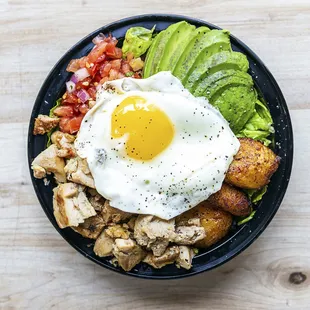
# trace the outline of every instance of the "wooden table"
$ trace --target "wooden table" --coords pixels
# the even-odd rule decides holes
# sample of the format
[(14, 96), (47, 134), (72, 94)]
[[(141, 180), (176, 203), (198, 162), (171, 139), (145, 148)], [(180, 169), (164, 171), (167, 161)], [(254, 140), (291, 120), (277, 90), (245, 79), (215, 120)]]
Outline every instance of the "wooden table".
[[(41, 309), (45, 308), (62, 309), (219, 309), (310, 309), (310, 190), (309, 173), (310, 139), (310, 0), (239, 1), (159, 0), (106, 1), (84, 0), (77, 1), (43, 0), (0, 0), (1, 27), (0, 48), (0, 112), (0, 309)], [(59, 58), (76, 42), (85, 35), (105, 24), (127, 16), (154, 12), (183, 14), (203, 19), (227, 29), (250, 46), (263, 60), (277, 79), (283, 91), (290, 109), (295, 134), (295, 160), (290, 184), (282, 205), (274, 219), (261, 237), (242, 254), (216, 270), (187, 279), (170, 281), (152, 281), (136, 279), (119, 275), (106, 270), (89, 261), (68, 245), (53, 228), (40, 206), (32, 188), (26, 161), (27, 131), (30, 114), (37, 93), (46, 75)]]

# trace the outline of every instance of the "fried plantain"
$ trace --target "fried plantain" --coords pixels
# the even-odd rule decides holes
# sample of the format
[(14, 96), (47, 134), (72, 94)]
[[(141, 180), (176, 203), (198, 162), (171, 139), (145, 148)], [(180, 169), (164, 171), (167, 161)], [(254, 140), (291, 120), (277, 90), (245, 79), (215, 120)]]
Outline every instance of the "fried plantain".
[(178, 225), (178, 222), (183, 223), (193, 218), (199, 218), (201, 225), (205, 230), (206, 235), (205, 238), (195, 243), (195, 247), (206, 248), (214, 244), (224, 237), (228, 232), (231, 226), (232, 222), (232, 216), (227, 212), (221, 209), (215, 208), (209, 201), (204, 201), (197, 206), (193, 208), (179, 216), (176, 220)]
[(281, 159), (270, 149), (262, 144), (261, 142), (248, 138), (239, 138), (240, 148), (230, 166), (226, 175), (225, 182), (240, 188), (249, 189), (258, 189), (268, 184), (271, 177), (278, 168)]
[(246, 216), (250, 214), (251, 210), (249, 201), (247, 197), (244, 193), (237, 189), (227, 184), (223, 183), (222, 188), (217, 192), (209, 197), (208, 201), (212, 203), (213, 205), (230, 213), (237, 216)]

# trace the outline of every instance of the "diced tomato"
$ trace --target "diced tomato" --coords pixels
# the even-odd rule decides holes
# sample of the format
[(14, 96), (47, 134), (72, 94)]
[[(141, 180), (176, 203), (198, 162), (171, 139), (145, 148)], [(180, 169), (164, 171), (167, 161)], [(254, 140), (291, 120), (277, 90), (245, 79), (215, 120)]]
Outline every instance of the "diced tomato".
[(71, 118), (72, 119), (68, 121), (68, 126), (70, 134), (76, 133), (79, 129), (84, 116), (82, 115), (80, 116), (79, 116)]
[(71, 118), (69, 117), (63, 117), (60, 119), (59, 126), (59, 127), (62, 132), (69, 133), (68, 123)]
[(79, 68), (80, 70), (80, 59), (72, 59), (69, 63), (66, 69), (66, 71), (71, 72), (76, 72)]
[(117, 60), (113, 60), (109, 63), (111, 63), (111, 68), (116, 70), (120, 70), (122, 61), (121, 59), (115, 59)]
[(88, 63), (95, 63), (95, 61), (106, 51), (107, 45), (110, 43), (106, 43), (104, 40), (97, 45), (95, 47), (89, 54), (88, 57)]
[(125, 62), (123, 62), (121, 69), (121, 71), (125, 74), (132, 71), (131, 67), (130, 67), (129, 63)]
[(108, 43), (106, 48), (106, 52), (107, 56), (108, 56), (115, 59), (122, 58), (122, 50), (114, 45), (114, 43)]
[(81, 104), (79, 107), (80, 114), (81, 113), (85, 115), (89, 110), (89, 108), (87, 104)]
[(80, 57), (79, 62), (80, 68), (85, 68), (86, 67), (87, 57), (88, 56), (85, 56), (81, 58)]
[(117, 79), (118, 75), (118, 71), (114, 69), (111, 69), (109, 73), (109, 80), (112, 81), (116, 79)]
[(72, 107), (72, 106), (67, 105), (63, 105), (58, 107), (54, 110), (53, 114), (59, 117), (68, 117), (73, 116), (74, 112), (73, 108)]
[(92, 78), (90, 77), (85, 78), (83, 81), (79, 81), (77, 84), (76, 82), (76, 90), (78, 90), (82, 88), (84, 89), (88, 89), (89, 86), (92, 81)]
[(104, 61), (106, 59), (106, 55), (104, 54), (100, 56), (95, 62), (95, 63), (99, 63)]
[(101, 66), (101, 67), (99, 71), (101, 76), (101, 77), (105, 77), (108, 76), (109, 72), (110, 71), (112, 67), (111, 63), (107, 62), (105, 63)]
[(79, 130), (83, 117), (82, 115), (80, 116), (70, 118), (68, 117), (63, 117), (60, 121), (59, 126), (61, 131), (63, 132), (72, 134), (77, 132)]
[(100, 84), (103, 84), (109, 80), (108, 77), (105, 77), (100, 80)]
[(96, 88), (94, 87), (92, 87), (88, 89), (88, 92), (91, 98), (94, 100), (96, 99)]
[(64, 96), (65, 98), (64, 97), (62, 103), (63, 105), (68, 104), (74, 104), (78, 103), (78, 98), (75, 94), (74, 96), (74, 93), (70, 93), (66, 92)]

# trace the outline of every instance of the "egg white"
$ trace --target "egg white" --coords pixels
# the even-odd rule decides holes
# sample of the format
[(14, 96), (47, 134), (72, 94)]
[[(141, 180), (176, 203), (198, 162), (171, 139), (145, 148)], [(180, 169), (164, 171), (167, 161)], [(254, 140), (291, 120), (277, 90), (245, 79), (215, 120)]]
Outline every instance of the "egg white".
[[(124, 211), (141, 214), (151, 214), (164, 219), (170, 219), (195, 206), (220, 189), (227, 170), (240, 145), (238, 140), (230, 129), (229, 125), (219, 112), (209, 104), (205, 98), (195, 98), (182, 86), (181, 82), (169, 72), (161, 72), (149, 78), (140, 80), (127, 78), (105, 83), (97, 94), (97, 103), (86, 115), (82, 123), (75, 145), (79, 156), (86, 158), (91, 172), (94, 178), (96, 189), (102, 196), (109, 200), (112, 206)], [(128, 135), (115, 139), (111, 139), (111, 119), (114, 108), (128, 96), (139, 96), (149, 100), (164, 111), (174, 125), (175, 133), (171, 144), (162, 152), (150, 161), (140, 161), (126, 156), (125, 145)]]

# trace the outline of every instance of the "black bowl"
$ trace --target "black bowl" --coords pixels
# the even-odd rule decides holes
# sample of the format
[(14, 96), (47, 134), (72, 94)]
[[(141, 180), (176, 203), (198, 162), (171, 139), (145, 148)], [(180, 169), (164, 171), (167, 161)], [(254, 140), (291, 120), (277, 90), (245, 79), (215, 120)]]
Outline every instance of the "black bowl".
[[(267, 191), (257, 209), (254, 219), (239, 227), (235, 225), (227, 236), (217, 244), (210, 248), (199, 253), (193, 260), (193, 266), (191, 270), (179, 269), (173, 265), (170, 265), (158, 270), (152, 268), (145, 264), (139, 264), (129, 272), (125, 272), (111, 264), (109, 258), (100, 258), (95, 255), (92, 248), (93, 240), (84, 238), (69, 228), (63, 229), (59, 228), (53, 215), (52, 200), (52, 190), (55, 185), (51, 177), (49, 186), (45, 186), (42, 180), (35, 179), (30, 168), (33, 185), (41, 205), (47, 216), (56, 229), (69, 244), (86, 257), (104, 267), (120, 273), (142, 278), (165, 279), (173, 279), (196, 274), (216, 267), (231, 259), (250, 245), (265, 229), (275, 214), (279, 207), (287, 188), (291, 172), (293, 155), (293, 141), (291, 121), (285, 100), (279, 87), (272, 75), (260, 59), (243, 43), (235, 37), (231, 36), (233, 50), (242, 52), (247, 56), (250, 64), (250, 73), (254, 79), (256, 87), (269, 106), (274, 121), (275, 131), (275, 151), (282, 159), (279, 169), (273, 176)], [(69, 50), (59, 61), (48, 75), (39, 92), (31, 116), (28, 137), (28, 154), (29, 168), (32, 161), (46, 146), (47, 136), (36, 136), (32, 135), (35, 117), (39, 114), (47, 114), (56, 101), (65, 92), (65, 82), (70, 78), (70, 73), (66, 72), (67, 65), (71, 59), (82, 57), (92, 49), (92, 39), (101, 32), (105, 34), (111, 33), (117, 38), (121, 40), (124, 36), (128, 28), (135, 26), (152, 27), (156, 24), (156, 30), (160, 31), (167, 28), (171, 24), (184, 20), (196, 26), (207, 26), (213, 29), (221, 29), (204, 21), (183, 16), (151, 14), (131, 17), (115, 22), (103, 27), (88, 35)]]

